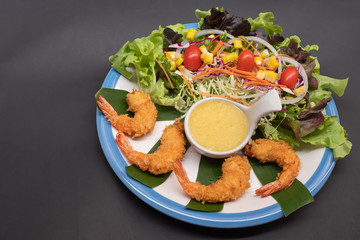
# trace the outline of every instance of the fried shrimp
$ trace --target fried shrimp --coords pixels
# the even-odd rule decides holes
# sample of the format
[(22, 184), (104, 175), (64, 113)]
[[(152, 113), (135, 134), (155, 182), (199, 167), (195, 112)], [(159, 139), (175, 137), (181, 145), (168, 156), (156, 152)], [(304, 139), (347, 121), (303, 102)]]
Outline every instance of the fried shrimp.
[(276, 162), (282, 169), (282, 171), (274, 182), (269, 183), (260, 188), (256, 190), (256, 194), (260, 195), (261, 197), (265, 197), (270, 195), (281, 190), (288, 188), (293, 182), (297, 176), (300, 164), (300, 159), (296, 153), (291, 146), (287, 143), (283, 141), (278, 141), (267, 139), (259, 139), (252, 141), (251, 145), (247, 145), (244, 152), (246, 155), (257, 158), (260, 162), (264, 163), (269, 162)]
[(215, 182), (207, 186), (203, 185), (198, 182), (190, 182), (186, 172), (179, 160), (175, 162), (173, 171), (176, 175), (178, 180), (184, 191), (187, 194), (192, 198), (194, 198), (198, 201), (203, 203), (208, 202), (210, 203), (231, 201), (236, 199), (244, 193), (246, 189), (250, 188), (249, 178), (250, 180), (250, 171), (251, 167), (246, 157), (241, 157), (235, 154), (234, 156), (227, 158), (224, 162), (222, 166), (222, 177)]
[(129, 107), (128, 110), (134, 113), (134, 117), (129, 117), (127, 114), (119, 115), (117, 113), (104, 97), (100, 95), (97, 104), (105, 116), (110, 122), (113, 127), (129, 136), (133, 138), (142, 136), (153, 130), (156, 122), (157, 116), (157, 110), (154, 104), (151, 100), (149, 95), (143, 92), (136, 90), (132, 90), (134, 91), (128, 94), (126, 100)]
[(143, 171), (148, 171), (156, 175), (168, 172), (172, 170), (174, 162), (178, 159), (182, 159), (185, 152), (185, 139), (183, 131), (184, 129), (184, 124), (180, 122), (176, 121), (171, 125), (167, 126), (164, 130), (161, 139), (161, 143), (157, 150), (153, 153), (149, 154), (139, 152), (134, 150), (126, 137), (122, 132), (118, 132), (115, 141), (126, 157), (131, 163), (136, 165)]

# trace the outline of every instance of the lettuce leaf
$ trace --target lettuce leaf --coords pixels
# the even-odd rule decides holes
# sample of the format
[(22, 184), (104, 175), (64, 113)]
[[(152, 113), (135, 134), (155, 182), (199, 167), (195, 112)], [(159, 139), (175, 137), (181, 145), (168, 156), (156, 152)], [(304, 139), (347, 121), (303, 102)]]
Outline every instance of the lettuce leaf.
[[(115, 55), (109, 57), (110, 62), (112, 63), (112, 67), (122, 75), (128, 79), (132, 80), (137, 79), (138, 84), (141, 90), (149, 94), (155, 103), (167, 106), (172, 106), (177, 99), (176, 94), (171, 94), (169, 90), (170, 87), (167, 81), (158, 80), (156, 75), (160, 68), (154, 58), (161, 62), (165, 69), (170, 69), (170, 64), (163, 52), (164, 41), (163, 28), (159, 27), (160, 28), (155, 30), (147, 37), (138, 38), (131, 42), (128, 41)], [(186, 31), (184, 25), (180, 24), (167, 26), (171, 29), (177, 32), (177, 33), (185, 35)], [(182, 81), (181, 77), (169, 71), (166, 72), (170, 75), (174, 85), (178, 86)], [(134, 72), (129, 70), (129, 68), (135, 69), (136, 78)]]
[(278, 25), (273, 25), (274, 18), (274, 14), (271, 12), (262, 12), (264, 13), (259, 13), (259, 16), (256, 18), (255, 19), (249, 18), (248, 19), (251, 25), (251, 31), (254, 31), (260, 28), (264, 28), (264, 29), (269, 36), (271, 36), (275, 33), (281, 34), (282, 32), (282, 28)]
[(338, 120), (336, 116), (325, 116), (325, 121), (316, 129), (311, 133), (303, 137), (302, 140), (303, 142), (308, 143), (319, 146), (326, 146), (333, 150), (335, 161), (343, 157), (350, 153), (352, 145), (347, 139), (347, 134), (343, 127), (339, 124), (337, 120)]
[(332, 93), (328, 90), (331, 90), (336, 94), (341, 97), (344, 93), (348, 83), (348, 78), (342, 79), (337, 79), (321, 75), (317, 73), (313, 72), (312, 76), (316, 78), (318, 81), (318, 88), (315, 90), (309, 89), (309, 98), (310, 102), (319, 103), (322, 99), (331, 97)]

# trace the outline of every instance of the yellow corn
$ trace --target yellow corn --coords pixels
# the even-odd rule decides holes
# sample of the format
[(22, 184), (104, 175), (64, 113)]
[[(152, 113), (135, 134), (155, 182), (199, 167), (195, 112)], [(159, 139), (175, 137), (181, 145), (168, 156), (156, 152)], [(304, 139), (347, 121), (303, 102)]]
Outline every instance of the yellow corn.
[(182, 65), (178, 66), (178, 69), (182, 71), (183, 71), (185, 67), (183, 66), (185, 65)]
[(212, 34), (207, 37), (209, 38), (214, 38), (215, 36), (216, 35)]
[(226, 63), (231, 62), (237, 60), (238, 56), (236, 53), (237, 52), (233, 52), (228, 54), (227, 54), (222, 57), (223, 58), (223, 62)]
[(211, 53), (206, 53), (204, 57), (204, 63), (213, 63), (213, 54)]
[(177, 59), (175, 63), (176, 63), (176, 66), (180, 66), (183, 62), (183, 58), (178, 58), (180, 59)]
[(175, 71), (176, 69), (176, 65), (175, 61), (172, 61), (171, 59), (170, 63), (171, 67), (170, 68), (171, 71)]
[(200, 50), (203, 54), (208, 52), (208, 51), (205, 45), (201, 45), (199, 48)]
[(305, 86), (302, 86), (294, 90), (293, 91), (296, 96), (298, 96), (302, 95), (305, 91)]
[(264, 59), (268, 57), (269, 57), (269, 51), (266, 49), (264, 50), (260, 53), (262, 58)]
[(275, 57), (273, 56), (272, 58), (271, 56), (267, 63), (268, 67), (272, 69), (273, 70), (277, 69), (279, 66), (279, 64)]
[(239, 48), (243, 48), (242, 41), (240, 40), (235, 39), (233, 43), (234, 43), (234, 48), (241, 49)]
[(200, 56), (201, 60), (204, 61), (206, 53), (202, 53)]
[(259, 70), (257, 73), (256, 77), (261, 79), (265, 79), (266, 73), (267, 72), (263, 70)]
[(310, 102), (310, 108), (313, 108), (316, 104), (314, 102)]
[(263, 61), (262, 57), (255, 57), (255, 64), (257, 65), (261, 65), (262, 63), (262, 59)]
[(170, 52), (166, 52), (166, 57), (171, 60), (174, 60), (175, 58), (175, 52), (173, 51), (168, 51)]
[(285, 100), (290, 100), (294, 98), (290, 96), (285, 96)]
[(189, 29), (188, 33), (187, 34), (186, 39), (191, 41), (192, 40), (193, 40), (196, 33), (196, 29)]
[(273, 83), (277, 80), (278, 76), (278, 74), (272, 71), (267, 71), (266, 73), (265, 80), (269, 81), (269, 82)]

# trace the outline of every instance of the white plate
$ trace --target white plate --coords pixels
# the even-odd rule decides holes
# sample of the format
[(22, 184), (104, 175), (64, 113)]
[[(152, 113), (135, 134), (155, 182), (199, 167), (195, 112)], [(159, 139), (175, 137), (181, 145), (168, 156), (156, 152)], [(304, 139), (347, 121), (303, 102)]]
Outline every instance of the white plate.
[[(251, 172), (250, 187), (240, 198), (235, 201), (224, 204), (224, 209), (220, 212), (202, 212), (190, 210), (185, 208), (190, 199), (182, 190), (173, 173), (170, 176), (164, 183), (159, 186), (152, 189), (138, 182), (127, 175), (125, 167), (129, 165), (116, 145), (114, 139), (116, 131), (105, 118), (101, 112), (97, 110), (96, 114), (98, 134), (102, 148), (109, 163), (114, 171), (122, 182), (137, 196), (145, 202), (156, 209), (174, 218), (190, 223), (203, 226), (219, 228), (238, 228), (258, 225), (278, 219), (284, 216), (279, 205), (272, 197), (262, 198), (255, 195), (255, 190), (261, 186), (253, 171)], [(298, 180), (305, 184), (313, 196), (320, 190), (332, 172), (335, 163), (332, 151), (327, 148), (316, 148), (306, 147), (297, 152), (301, 160), (301, 164), (299, 172)], [(135, 140), (129, 139), (135, 150), (146, 152), (151, 148), (160, 137), (165, 126), (171, 123), (171, 121), (156, 122), (154, 131), (142, 138)], [(131, 82), (126, 79), (113, 69), (111, 69), (108, 74), (102, 86), (104, 88), (112, 88), (130, 91), (136, 86)], [(183, 162), (188, 174), (191, 181), (196, 179), (200, 155), (190, 147), (186, 153)], [(330, 116), (338, 115), (334, 101), (331, 101), (326, 108), (326, 113)]]

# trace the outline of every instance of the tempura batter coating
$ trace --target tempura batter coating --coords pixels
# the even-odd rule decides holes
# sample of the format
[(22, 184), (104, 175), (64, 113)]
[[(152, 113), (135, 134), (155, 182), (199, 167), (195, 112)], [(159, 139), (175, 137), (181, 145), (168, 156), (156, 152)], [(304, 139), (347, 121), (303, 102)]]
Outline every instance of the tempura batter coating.
[(261, 197), (265, 197), (270, 195), (281, 190), (289, 187), (294, 181), (298, 174), (300, 163), (300, 159), (296, 153), (290, 145), (284, 141), (278, 141), (267, 139), (257, 139), (253, 141), (252, 140), (251, 145), (246, 145), (244, 152), (246, 155), (257, 158), (260, 162), (264, 163), (269, 162), (275, 162), (283, 169), (276, 180), (256, 190), (256, 194), (260, 195)]
[(134, 117), (130, 117), (126, 114), (118, 115), (111, 105), (108, 103), (104, 97), (100, 95), (97, 104), (105, 116), (110, 122), (113, 127), (129, 136), (133, 138), (142, 136), (153, 130), (156, 122), (158, 112), (154, 104), (151, 100), (149, 95), (143, 92), (136, 90), (132, 90), (134, 91), (128, 94), (127, 95), (126, 101), (128, 105), (128, 111), (134, 112)]
[(207, 186), (203, 185), (198, 182), (190, 182), (186, 172), (179, 160), (174, 164), (174, 173), (176, 174), (177, 178), (185, 193), (189, 195), (192, 198), (194, 198), (198, 201), (203, 203), (207, 202), (211, 203), (232, 201), (236, 199), (244, 193), (250, 186), (249, 180), (251, 167), (246, 157), (241, 157), (235, 154), (234, 156), (227, 158), (224, 162), (222, 166), (222, 177), (217, 181)]
[(178, 159), (182, 159), (185, 152), (185, 139), (183, 131), (184, 129), (184, 124), (176, 120), (172, 125), (167, 126), (164, 130), (161, 139), (161, 143), (157, 150), (154, 153), (148, 154), (136, 151), (133, 149), (125, 135), (121, 132), (118, 132), (115, 140), (117, 144), (126, 157), (129, 162), (136, 165), (143, 171), (148, 171), (156, 175), (166, 173), (172, 170), (174, 162)]

